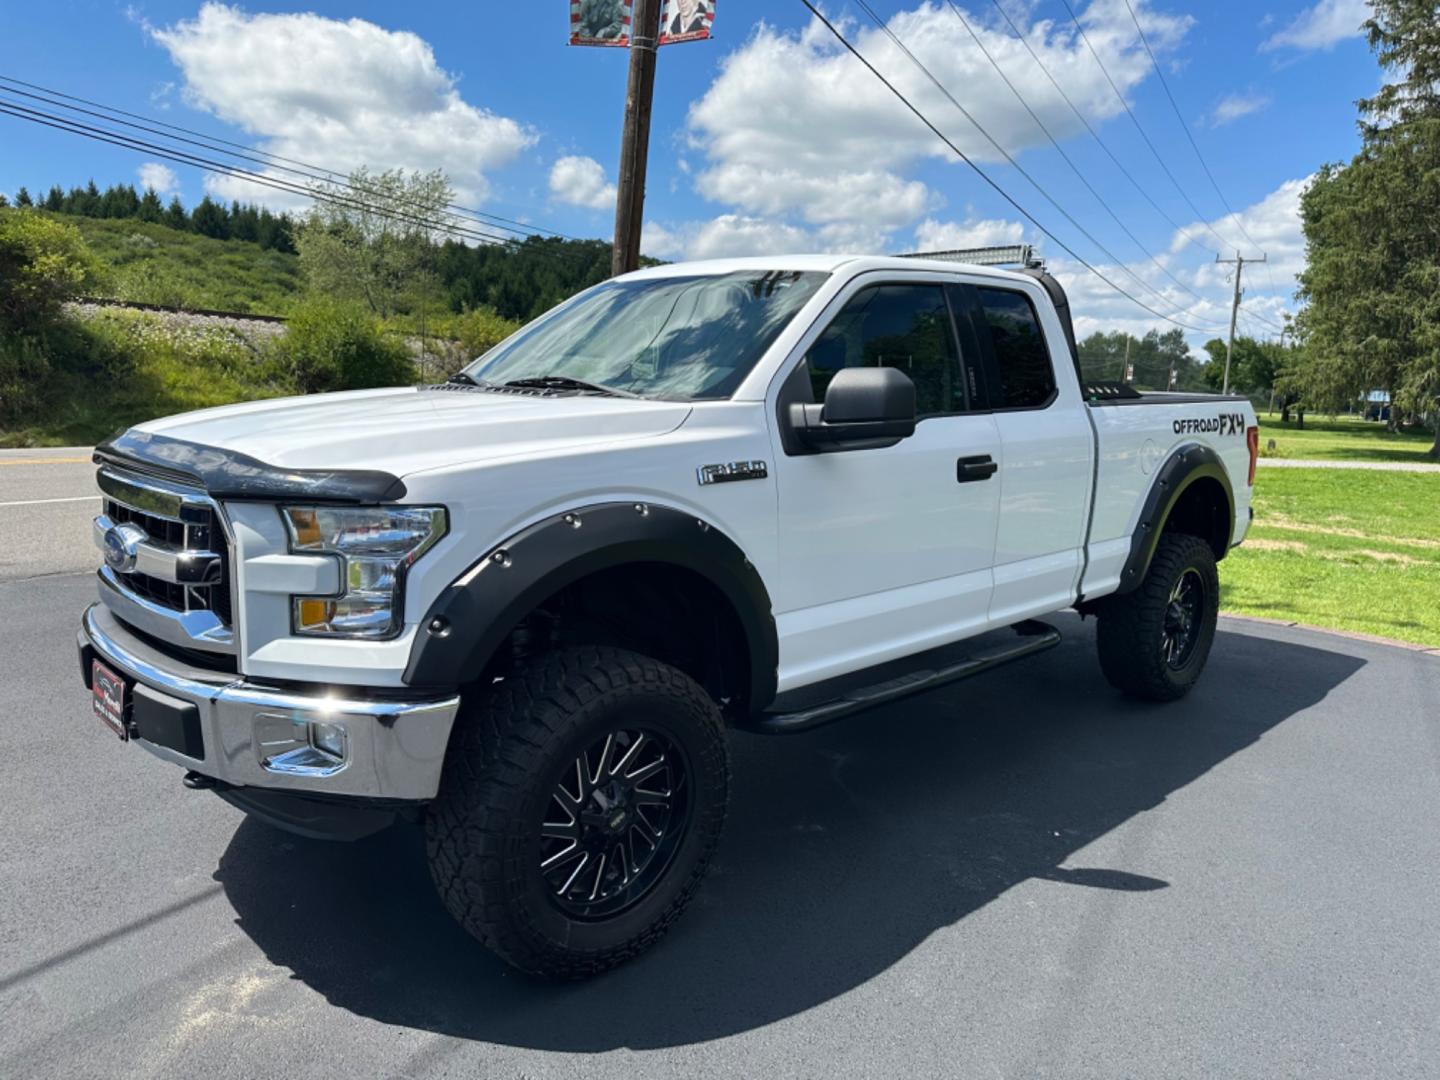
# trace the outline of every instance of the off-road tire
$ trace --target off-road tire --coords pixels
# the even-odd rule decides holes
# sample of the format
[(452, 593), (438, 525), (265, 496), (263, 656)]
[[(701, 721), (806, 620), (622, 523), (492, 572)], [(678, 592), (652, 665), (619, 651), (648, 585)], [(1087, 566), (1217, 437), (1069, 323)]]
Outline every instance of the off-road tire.
[[(465, 696), (447, 752), (439, 793), (426, 816), (427, 855), (432, 877), (447, 909), (466, 930), (512, 965), (526, 972), (556, 979), (583, 979), (622, 963), (654, 944), (680, 916), (703, 880), (722, 831), (728, 797), (729, 765), (724, 723), (713, 700), (682, 671), (641, 655), (609, 646), (559, 649), (524, 661), (506, 677)], [(658, 880), (631, 907), (608, 918), (580, 920), (561, 909), (546, 890), (537, 855), (538, 836), (557, 776), (596, 738), (638, 717), (684, 753), (689, 796), (686, 826)]]
[[(1214, 639), (1218, 614), (1219, 584), (1214, 553), (1207, 541), (1188, 534), (1168, 533), (1161, 536), (1145, 578), (1134, 591), (1107, 599), (1098, 610), (1097, 644), (1101, 668), (1108, 682), (1132, 698), (1160, 702), (1178, 700), (1190, 691), (1204, 669)], [(1184, 662), (1177, 667), (1168, 662), (1164, 653), (1167, 611), (1177, 585), (1186, 574), (1194, 574), (1203, 592), (1194, 642)]]

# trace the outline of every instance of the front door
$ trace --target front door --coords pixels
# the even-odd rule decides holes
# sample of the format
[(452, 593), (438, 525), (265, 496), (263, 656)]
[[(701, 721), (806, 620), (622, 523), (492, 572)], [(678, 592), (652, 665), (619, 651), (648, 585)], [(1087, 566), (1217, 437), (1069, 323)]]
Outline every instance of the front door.
[(914, 434), (891, 447), (822, 453), (787, 453), (777, 446), (776, 465), (780, 524), (779, 579), (772, 593), (780, 642), (779, 690), (784, 691), (961, 638), (985, 623), (992, 590), (991, 563), (995, 545), (1000, 486), (985, 462), (1000, 460), (1000, 438), (992, 415), (976, 411), (979, 356), (968, 331), (960, 338), (941, 275), (863, 275), (838, 296), (799, 347), (802, 354), (786, 372), (786, 386), (820, 403), (832, 376), (843, 367), (884, 365), (901, 369), (915, 384), (919, 419)]

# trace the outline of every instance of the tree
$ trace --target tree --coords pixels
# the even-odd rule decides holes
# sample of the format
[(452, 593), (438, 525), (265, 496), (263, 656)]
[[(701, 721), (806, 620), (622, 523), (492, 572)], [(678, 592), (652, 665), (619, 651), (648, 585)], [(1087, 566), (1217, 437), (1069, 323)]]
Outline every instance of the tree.
[(1369, 41), (1388, 79), (1374, 97), (1359, 102), (1362, 149), (1347, 165), (1325, 165), (1301, 200), (1301, 214), (1307, 242), (1308, 265), (1300, 278), (1299, 297), (1307, 303), (1296, 320), (1303, 344), (1302, 359), (1282, 381), (1310, 407), (1338, 412), (1374, 389), (1390, 393), (1392, 427), (1403, 414), (1433, 418), (1437, 437), (1429, 455), (1440, 458), (1440, 244), (1440, 26), (1432, 0), (1371, 0), (1372, 18), (1365, 24)]
[(454, 196), (443, 171), (406, 173), (400, 169), (374, 173), (363, 167), (351, 173), (345, 185), (329, 184), (316, 187), (316, 200), (296, 238), (302, 270), (311, 289), (328, 295), (359, 300), (382, 319), (390, 316), (423, 279), (433, 247), (435, 225)]
[(230, 234), (229, 214), (224, 207), (216, 203), (207, 195), (201, 201), (192, 211), (190, 219), (192, 229), (199, 234), (218, 239), (227, 239)]
[(16, 193), (15, 198), (15, 206), (21, 208), (30, 208), (33, 204), (32, 198), (26, 187), (21, 186)]
[(189, 231), (189, 218), (178, 196), (173, 196), (165, 213), (164, 224), (171, 228), (182, 231)]
[[(1276, 391), (1283, 374), (1293, 359), (1291, 349), (1287, 349), (1275, 342), (1262, 341), (1242, 334), (1235, 339), (1231, 363), (1230, 379), (1232, 388), (1244, 393), (1267, 396)], [(1217, 392), (1222, 389), (1226, 359), (1227, 346), (1225, 341), (1216, 338), (1206, 342), (1204, 348), (1210, 359), (1203, 369), (1203, 380), (1207, 388)]]
[(0, 213), (0, 328), (11, 330), (32, 330), (53, 318), (63, 303), (77, 293), (99, 270), (77, 227), (32, 210), (8, 209)]
[(1094, 332), (1078, 344), (1083, 376), (1088, 380), (1118, 382), (1125, 378), (1126, 356), (1135, 373), (1129, 382), (1141, 389), (1162, 390), (1169, 388), (1173, 372), (1175, 389), (1194, 389), (1201, 384), (1201, 365), (1192, 357), (1182, 331), (1177, 328), (1162, 334), (1152, 329), (1141, 339), (1124, 332)]
[(152, 223), (160, 223), (164, 216), (164, 210), (158, 194), (153, 187), (147, 187), (144, 195), (141, 199), (135, 215), (139, 220)]

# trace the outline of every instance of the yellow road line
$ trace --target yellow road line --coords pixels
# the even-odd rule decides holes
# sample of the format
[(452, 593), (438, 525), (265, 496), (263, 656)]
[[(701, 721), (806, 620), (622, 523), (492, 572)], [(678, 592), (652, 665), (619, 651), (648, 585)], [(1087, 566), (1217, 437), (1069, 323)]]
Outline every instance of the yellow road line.
[(93, 460), (88, 457), (38, 458), (26, 458), (8, 459), (0, 458), (0, 466), (34, 465), (41, 464), (89, 463)]

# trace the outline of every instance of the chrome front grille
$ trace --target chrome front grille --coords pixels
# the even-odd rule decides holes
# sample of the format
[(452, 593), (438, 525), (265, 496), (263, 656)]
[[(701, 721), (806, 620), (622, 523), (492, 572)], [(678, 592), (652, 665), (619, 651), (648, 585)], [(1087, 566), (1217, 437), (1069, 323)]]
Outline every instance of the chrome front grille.
[(96, 477), (103, 496), (103, 513), (94, 520), (95, 542), (106, 558), (100, 571), (102, 600), (122, 619), (144, 632), (182, 647), (227, 653), (234, 650), (230, 544), (218, 506), (201, 490), (106, 466)]

